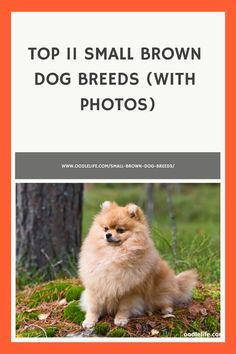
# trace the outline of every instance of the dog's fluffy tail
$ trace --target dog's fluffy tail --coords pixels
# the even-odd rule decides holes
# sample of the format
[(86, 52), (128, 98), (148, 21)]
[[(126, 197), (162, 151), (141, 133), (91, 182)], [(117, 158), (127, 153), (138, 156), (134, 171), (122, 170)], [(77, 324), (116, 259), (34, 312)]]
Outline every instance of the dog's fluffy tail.
[(192, 291), (193, 289), (196, 285), (198, 279), (198, 275), (196, 271), (194, 270), (190, 270), (182, 272), (176, 276), (178, 287), (179, 290), (178, 297), (176, 300), (177, 302), (182, 303), (188, 302), (191, 299), (192, 295)]

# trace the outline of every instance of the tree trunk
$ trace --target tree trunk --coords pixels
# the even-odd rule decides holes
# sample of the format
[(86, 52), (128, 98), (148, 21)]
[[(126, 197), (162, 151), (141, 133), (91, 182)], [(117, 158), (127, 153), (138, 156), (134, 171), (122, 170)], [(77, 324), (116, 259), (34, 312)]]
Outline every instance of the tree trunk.
[(72, 263), (75, 267), (77, 255), (81, 244), (82, 208), (83, 184), (69, 183), (20, 183), (16, 185), (16, 255), (17, 271), (23, 271), (33, 275), (37, 271), (43, 279), (50, 279), (56, 277), (58, 273), (70, 273)]

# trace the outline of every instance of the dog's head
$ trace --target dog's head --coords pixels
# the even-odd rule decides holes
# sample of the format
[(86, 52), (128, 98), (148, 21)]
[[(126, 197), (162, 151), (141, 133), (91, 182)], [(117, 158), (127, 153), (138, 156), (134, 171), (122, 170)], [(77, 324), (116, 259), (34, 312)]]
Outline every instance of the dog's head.
[(102, 236), (104, 240), (107, 244), (117, 246), (122, 244), (131, 237), (137, 237), (137, 235), (146, 225), (146, 221), (144, 215), (142, 211), (137, 205), (133, 204), (128, 204), (125, 206), (118, 206), (115, 202), (105, 201), (101, 206), (101, 211), (96, 217), (95, 221), (99, 227)]

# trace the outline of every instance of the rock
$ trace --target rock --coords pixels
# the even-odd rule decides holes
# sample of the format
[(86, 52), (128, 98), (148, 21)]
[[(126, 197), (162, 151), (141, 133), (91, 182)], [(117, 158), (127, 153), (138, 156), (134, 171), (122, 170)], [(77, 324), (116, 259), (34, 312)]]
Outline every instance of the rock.
[(66, 336), (69, 337), (95, 337), (97, 336), (95, 332), (94, 333), (94, 329), (87, 329), (80, 332), (74, 333), (70, 333)]

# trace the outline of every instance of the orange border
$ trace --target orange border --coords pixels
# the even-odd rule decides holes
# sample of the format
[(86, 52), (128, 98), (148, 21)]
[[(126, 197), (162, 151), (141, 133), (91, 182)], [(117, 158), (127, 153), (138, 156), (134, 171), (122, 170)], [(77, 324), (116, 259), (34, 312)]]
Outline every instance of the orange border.
[[(115, 354), (121, 351), (128, 353), (132, 351), (138, 354), (146, 350), (150, 353), (163, 351), (167, 353), (196, 354), (207, 352), (216, 354), (223, 353), (229, 354), (235, 352), (235, 320), (234, 315), (236, 307), (235, 303), (236, 293), (235, 281), (236, 271), (234, 249), (236, 249), (235, 205), (236, 195), (236, 169), (234, 163), (236, 148), (236, 139), (234, 135), (236, 130), (236, 28), (236, 0), (147, 0), (142, 2), (138, 0), (120, 0), (114, 3), (110, 0), (91, 1), (87, 3), (74, 0), (61, 1), (57, 0), (17, 0), (1, 1), (0, 36), (1, 64), (0, 73), (1, 85), (0, 108), (0, 125), (1, 183), (0, 187), (1, 205), (0, 213), (1, 217), (0, 230), (0, 260), (1, 282), (2, 286), (0, 292), (0, 344), (1, 352), (5, 354), (9, 353), (40, 354), (44, 351), (59, 354), (67, 351), (71, 354), (81, 352), (109, 353), (111, 351)], [(11, 300), (10, 289), (10, 183), (10, 143), (11, 139), (10, 132), (11, 121), (10, 72), (10, 37), (11, 33), (10, 26), (10, 13), (15, 11), (118, 11), (226, 11), (226, 141), (226, 343), (220, 343), (98, 343), (10, 343), (10, 305)]]

